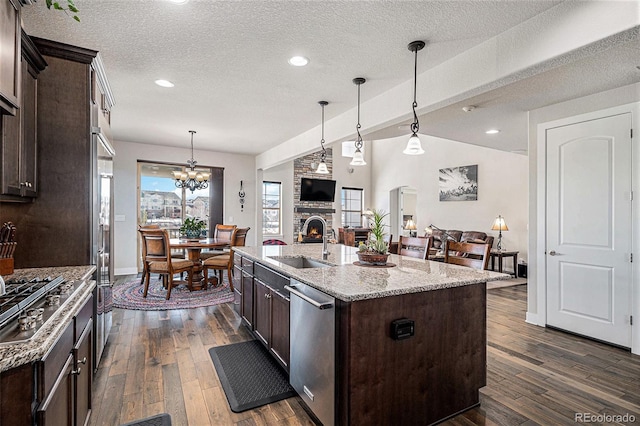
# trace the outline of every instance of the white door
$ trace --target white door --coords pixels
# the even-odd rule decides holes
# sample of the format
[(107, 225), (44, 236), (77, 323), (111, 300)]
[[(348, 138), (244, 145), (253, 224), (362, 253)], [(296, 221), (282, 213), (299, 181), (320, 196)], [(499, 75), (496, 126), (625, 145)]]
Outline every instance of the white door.
[(547, 189), (546, 274), (547, 296), (547, 324), (569, 331), (625, 347), (631, 347), (631, 328), (630, 323), (632, 287), (630, 258), (632, 245), (631, 234), (631, 114), (627, 113), (559, 127), (547, 130), (546, 139)]

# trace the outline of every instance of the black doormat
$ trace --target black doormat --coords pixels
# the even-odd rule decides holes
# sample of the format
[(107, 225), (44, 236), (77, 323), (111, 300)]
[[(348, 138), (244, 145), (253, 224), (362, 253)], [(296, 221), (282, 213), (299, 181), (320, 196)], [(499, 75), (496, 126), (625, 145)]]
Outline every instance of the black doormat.
[(157, 415), (143, 419), (137, 420), (120, 426), (171, 426), (171, 419), (170, 415), (166, 413), (161, 414)]
[(289, 383), (287, 375), (282, 368), (262, 344), (255, 340), (217, 347), (213, 347), (209, 351), (211, 357), (232, 411), (237, 413), (298, 395)]

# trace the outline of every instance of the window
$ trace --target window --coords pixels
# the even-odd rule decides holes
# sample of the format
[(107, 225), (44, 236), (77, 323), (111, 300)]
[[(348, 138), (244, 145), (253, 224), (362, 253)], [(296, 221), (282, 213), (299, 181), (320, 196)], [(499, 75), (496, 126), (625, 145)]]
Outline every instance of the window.
[(349, 226), (350, 227), (362, 227), (363, 199), (363, 190), (359, 188), (344, 188), (343, 186), (341, 193), (342, 223), (343, 227)]
[(281, 235), (281, 183), (264, 181), (263, 184), (263, 235)]
[(190, 217), (198, 218), (207, 222), (207, 233), (218, 223), (222, 223), (223, 200), (222, 196), (223, 176), (223, 169), (199, 167), (198, 169), (210, 173), (209, 188), (202, 190), (197, 190), (192, 193), (190, 190), (176, 188), (172, 172), (184, 170), (184, 166), (169, 164), (138, 161), (139, 187), (139, 224), (156, 224), (168, 230), (171, 237), (176, 237), (180, 234), (178, 230), (185, 218)]

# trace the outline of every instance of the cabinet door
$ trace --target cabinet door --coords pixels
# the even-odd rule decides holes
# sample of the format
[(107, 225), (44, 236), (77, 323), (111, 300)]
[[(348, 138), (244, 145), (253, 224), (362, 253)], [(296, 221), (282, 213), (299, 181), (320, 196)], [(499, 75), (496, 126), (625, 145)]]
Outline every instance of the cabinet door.
[(33, 198), (37, 196), (37, 118), (36, 114), (37, 108), (37, 72), (23, 59), (22, 66), (22, 95), (21, 118), (21, 146), (20, 169), (20, 180), (19, 184), (22, 190), (21, 196)]
[(50, 392), (38, 409), (37, 414), (37, 424), (40, 426), (73, 426), (73, 412), (72, 373), (74, 362), (73, 355), (69, 354), (62, 370), (56, 380)]
[(242, 270), (238, 265), (234, 265), (232, 277), (233, 284), (234, 290), (234, 298), (233, 305), (234, 309), (238, 314), (242, 316)]
[(249, 327), (253, 327), (254, 319), (254, 277), (246, 272), (242, 272), (242, 280), (241, 289), (242, 295), (242, 317), (246, 322)]
[(254, 327), (255, 333), (259, 339), (269, 347), (270, 342), (271, 322), (271, 289), (264, 283), (255, 277), (254, 282), (254, 294), (255, 298), (254, 303), (255, 310)]
[(75, 425), (80, 426), (85, 425), (91, 411), (92, 383), (92, 336), (93, 324), (90, 319), (74, 348), (74, 361), (75, 363), (74, 376), (75, 385), (74, 390), (75, 412)]
[(0, 114), (7, 114), (14, 115), (19, 107), (18, 95), (19, 93), (19, 65), (21, 52), (20, 23), (20, 6), (18, 0), (0, 0), (0, 55), (2, 59), (0, 61)]
[(21, 63), (21, 74), (22, 86), (21, 107), (14, 116), (6, 115), (2, 117), (2, 145), (1, 149), (2, 161), (2, 186), (1, 190), (3, 195), (19, 196), (32, 198), (37, 195), (37, 135), (36, 131), (37, 125), (36, 118), (37, 102), (37, 72), (23, 56)]
[(290, 318), (289, 314), (290, 302), (288, 298), (276, 291), (273, 291), (271, 300), (272, 304), (272, 317), (271, 322), (272, 326), (271, 335), (271, 350), (281, 362), (288, 372), (289, 369), (289, 358), (290, 332), (289, 328), (290, 324)]

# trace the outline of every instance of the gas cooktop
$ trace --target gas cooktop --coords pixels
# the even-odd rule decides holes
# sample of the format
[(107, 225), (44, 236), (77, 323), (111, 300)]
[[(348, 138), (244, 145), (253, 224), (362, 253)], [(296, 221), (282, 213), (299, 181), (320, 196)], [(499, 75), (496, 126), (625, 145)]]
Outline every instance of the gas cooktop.
[(14, 279), (6, 281), (6, 293), (0, 297), (0, 344), (30, 339), (46, 321), (63, 303), (75, 289), (74, 281), (66, 283), (62, 276), (55, 278), (47, 277), (43, 278), (37, 277), (30, 280), (22, 279)]

